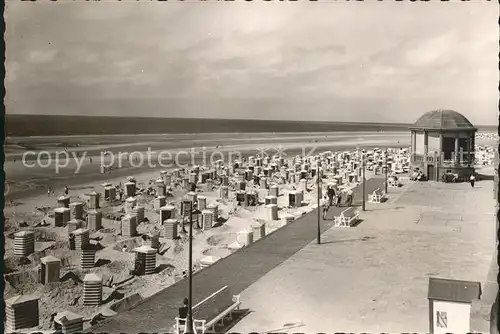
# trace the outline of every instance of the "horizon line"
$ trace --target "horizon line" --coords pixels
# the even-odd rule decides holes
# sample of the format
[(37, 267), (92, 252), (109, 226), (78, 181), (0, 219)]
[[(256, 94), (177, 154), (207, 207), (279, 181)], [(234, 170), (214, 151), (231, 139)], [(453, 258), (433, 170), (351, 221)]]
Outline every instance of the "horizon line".
[(284, 122), (307, 123), (330, 123), (353, 124), (384, 124), (402, 126), (410, 126), (414, 123), (400, 122), (387, 122), (365, 121), (344, 121), (322, 120), (313, 121), (307, 120), (281, 119), (275, 119), (229, 118), (207, 117), (187, 117), (167, 116), (163, 117), (159, 116), (132, 116), (110, 115), (81, 115), (47, 114), (25, 114), (21, 113), (11, 114), (6, 113), (5, 117), (20, 116), (52, 117), (60, 116), (58, 117), (90, 117), (113, 118), (128, 118), (151, 119), (167, 119), (192, 120), (190, 119), (199, 120), (218, 120), (225, 121), (223, 120), (234, 121), (255, 121)]
[[(382, 124), (400, 126), (410, 126), (414, 125), (414, 122), (410, 123), (404, 122), (386, 122), (364, 121), (343, 121), (321, 120), (314, 121), (286, 119), (262, 119), (240, 118), (194, 117), (187, 117), (167, 116), (163, 117), (155, 116), (129, 116), (107, 115), (74, 115), (52, 114), (7, 114), (6, 112), (5, 117), (27, 116), (48, 117), (79, 117), (83, 118), (87, 117), (116, 118), (128, 118), (151, 119), (167, 119), (192, 120), (190, 119), (199, 120), (241, 121), (256, 121), (283, 122), (306, 123), (326, 123), (349, 124)], [(492, 125), (479, 124), (474, 127), (498, 127), (498, 125)]]

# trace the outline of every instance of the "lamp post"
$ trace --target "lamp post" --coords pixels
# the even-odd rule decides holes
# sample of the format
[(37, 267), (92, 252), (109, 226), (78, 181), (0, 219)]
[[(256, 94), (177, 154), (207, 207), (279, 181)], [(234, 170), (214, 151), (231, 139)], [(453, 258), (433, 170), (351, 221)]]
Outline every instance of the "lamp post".
[(386, 148), (385, 153), (385, 192), (387, 195), (388, 189), (388, 153)]
[(320, 223), (320, 218), (321, 212), (320, 214), (321, 209), (320, 204), (321, 195), (320, 182), (320, 168), (318, 165), (317, 170), (316, 176), (317, 182), (317, 202), (318, 206), (317, 211), (317, 244), (320, 244), (321, 242), (320, 236), (321, 232)]
[(363, 152), (362, 154), (362, 198), (363, 196), (362, 203), (362, 210), (365, 211), (366, 211), (366, 203), (365, 205), (366, 199), (366, 188), (365, 167), (366, 169), (365, 162), (365, 156)]
[(187, 233), (185, 226), (186, 220), (186, 216), (190, 217), (189, 213), (193, 210), (193, 204), (191, 200), (186, 198), (181, 202), (181, 213), (183, 218), (182, 225), (182, 229), (184, 233)]
[(191, 209), (189, 212), (189, 250), (188, 267), (189, 265), (188, 272), (188, 311), (185, 328), (184, 334), (195, 334), (195, 330), (193, 325), (192, 308), (192, 281), (193, 269), (192, 265), (193, 255), (192, 257), (193, 246), (192, 241), (193, 243), (193, 214), (199, 215), (201, 213), (198, 209), (193, 209), (193, 203), (191, 203)]

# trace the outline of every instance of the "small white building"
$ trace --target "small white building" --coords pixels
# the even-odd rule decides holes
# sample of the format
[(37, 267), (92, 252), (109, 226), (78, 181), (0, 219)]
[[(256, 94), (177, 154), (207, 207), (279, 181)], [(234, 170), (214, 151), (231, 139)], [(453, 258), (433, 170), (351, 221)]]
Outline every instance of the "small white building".
[(463, 281), (430, 277), (429, 281), (428, 289), (430, 334), (461, 333), (467, 333), (471, 332), (471, 302), (480, 298), (481, 294), (481, 286), (479, 282)]

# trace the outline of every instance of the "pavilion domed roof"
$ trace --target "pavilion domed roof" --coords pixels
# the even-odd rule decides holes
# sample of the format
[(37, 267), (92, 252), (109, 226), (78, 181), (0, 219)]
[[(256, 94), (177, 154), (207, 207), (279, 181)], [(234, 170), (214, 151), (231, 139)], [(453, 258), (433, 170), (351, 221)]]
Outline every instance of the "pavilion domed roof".
[(466, 117), (459, 113), (453, 110), (443, 110), (439, 109), (439, 110), (430, 111), (422, 115), (414, 124), (411, 128), (425, 129), (446, 130), (477, 130), (472, 124)]

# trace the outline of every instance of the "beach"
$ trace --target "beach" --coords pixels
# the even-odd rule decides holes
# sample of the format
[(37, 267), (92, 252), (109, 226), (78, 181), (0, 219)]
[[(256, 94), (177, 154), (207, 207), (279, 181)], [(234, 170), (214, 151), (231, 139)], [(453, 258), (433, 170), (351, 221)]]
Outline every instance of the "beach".
[[(90, 321), (100, 314), (108, 317), (121, 310), (112, 305), (129, 300), (142, 300), (154, 295), (184, 278), (187, 265), (187, 234), (179, 232), (179, 238), (168, 239), (156, 204), (156, 197), (148, 192), (156, 187), (159, 178), (166, 184), (167, 200), (163, 204), (174, 205), (176, 212), (180, 212), (180, 202), (187, 196), (205, 197), (205, 205), (215, 205), (218, 218), (214, 218), (213, 227), (195, 230), (192, 255), (196, 272), (249, 245), (242, 241), (240, 235), (253, 230), (255, 224), (265, 224), (264, 233), (270, 234), (288, 224), (290, 217), (297, 219), (317, 208), (317, 191), (310, 167), (318, 159), (341, 159), (350, 163), (340, 163), (340, 171), (334, 172), (332, 161), (325, 167), (329, 177), (321, 182), (328, 185), (334, 175), (343, 175), (342, 187), (349, 189), (360, 185), (359, 155), (362, 149), (375, 159), (370, 164), (365, 176), (369, 180), (377, 174), (378, 160), (381, 163), (384, 149), (387, 148), (395, 171), (409, 165), (408, 145), (409, 139), (406, 133), (254, 134), (234, 134), (193, 135), (190, 141), (187, 135), (170, 138), (171, 143), (145, 136), (30, 138), (34, 156), (44, 150), (48, 153), (45, 160), (24, 161), (36, 165), (32, 167), (21, 166), (21, 161), (12, 161), (19, 152), (11, 154), (5, 168), (9, 190), (5, 210), (6, 253), (5, 253), (7, 285), (4, 296), (7, 299), (16, 295), (38, 296), (41, 309), (39, 329), (47, 329), (52, 311), (69, 311), (84, 317), (85, 328), (90, 326)], [(83, 270), (81, 267), (81, 251), (69, 249), (68, 228), (65, 224), (56, 227), (54, 212), (65, 186), (69, 186), (69, 203), (84, 203), (85, 211), (89, 211), (90, 197), (93, 190), (101, 194), (99, 210), (103, 214), (102, 225), (96, 230), (89, 229), (89, 243), (100, 246), (95, 256), (95, 267)], [(144, 208), (144, 215), (148, 219), (137, 224), (135, 235), (123, 236), (123, 217), (127, 217), (125, 201), (104, 201), (105, 183), (123, 187), (128, 177), (133, 177), (135, 188), (141, 191), (134, 196), (135, 206)], [(147, 244), (147, 239), (156, 235), (159, 237), (155, 258), (156, 271), (149, 275), (130, 275), (138, 248)], [(255, 163), (256, 156), (268, 161), (266, 167), (277, 163), (276, 177), (260, 177), (269, 181), (263, 185), (253, 181), (243, 182), (242, 169), (234, 167), (244, 161)], [(103, 282), (103, 304), (87, 307), (82, 304), (82, 282), (89, 273), (96, 273)], [(192, 176), (195, 169), (200, 176), (214, 169), (229, 177), (228, 195), (223, 195), (221, 183), (214, 183), (215, 187), (209, 186), (208, 181), (199, 181), (195, 192), (189, 192), (182, 180)], [(61, 282), (41, 285), (37, 273), (41, 259), (49, 255), (61, 260)], [(21, 259), (14, 255), (14, 235), (19, 231), (30, 230), (36, 232), (35, 252)], [(90, 152), (81, 166), (75, 159), (69, 159), (67, 166), (61, 167), (55, 174), (56, 163), (54, 160), (59, 143), (73, 141), (74, 147), (67, 145), (68, 154)], [(149, 147), (153, 161), (164, 150), (173, 155), (184, 154), (184, 159), (173, 159), (174, 165), (152, 166), (148, 163), (138, 165), (130, 155), (140, 156), (146, 154)], [(237, 194), (255, 192), (259, 202), (257, 206), (247, 206), (238, 202)], [(278, 210), (275, 217), (270, 218), (269, 206), (264, 205), (269, 200), (271, 185), (277, 185), (275, 199)], [(295, 164), (295, 175), (302, 175), (299, 166), (309, 166), (307, 181), (288, 174), (285, 181), (284, 171)], [(288, 195), (299, 188), (303, 195), (301, 204), (297, 207), (290, 206)], [(477, 139), (477, 145), (494, 140), (488, 137)], [(111, 172), (102, 173), (102, 166), (114, 166)], [(207, 160), (202, 151), (208, 156), (217, 151), (217, 158)], [(122, 221), (108, 218), (110, 214), (122, 216)], [(129, 152), (120, 159), (113, 157), (121, 152)], [(47, 194), (47, 185), (53, 187), (54, 193)], [(188, 152), (198, 152), (199, 156), (193, 158)], [(115, 285), (106, 286), (106, 282), (112, 279)], [(89, 223), (79, 223), (84, 229)], [(66, 161), (59, 161), (59, 165), (66, 165)], [(165, 182), (164, 175), (172, 176)], [(230, 158), (230, 153), (240, 153)], [(109, 151), (106, 156), (100, 152)], [(116, 293), (123, 297), (116, 299)]]

